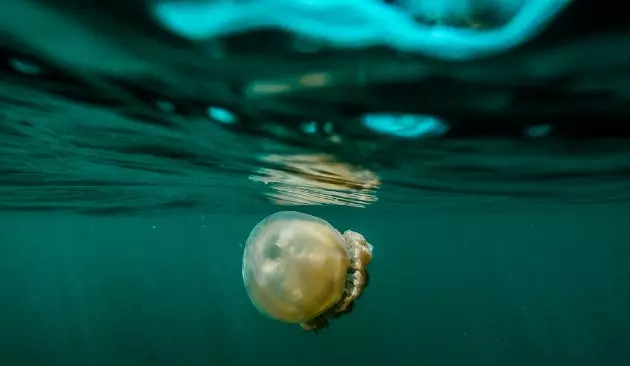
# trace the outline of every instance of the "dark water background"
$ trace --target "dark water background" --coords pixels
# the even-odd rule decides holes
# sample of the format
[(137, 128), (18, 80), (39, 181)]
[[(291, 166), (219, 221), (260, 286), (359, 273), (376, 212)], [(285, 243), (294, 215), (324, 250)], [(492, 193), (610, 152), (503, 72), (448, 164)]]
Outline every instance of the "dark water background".
[(376, 212), (332, 208), (306, 211), (324, 218), (340, 229), (350, 228), (363, 233), (376, 247), (369, 286), (353, 313), (334, 322), (331, 327), (317, 335), (264, 318), (251, 306), (241, 280), (242, 245), (251, 229), (267, 212), (232, 214), (186, 214), (138, 217), (89, 217), (64, 214), (16, 214), (0, 216), (0, 239), (3, 253), (0, 259), (0, 325), (0, 363), (7, 366), (36, 365), (280, 365), (386, 365), (625, 365), (630, 358), (630, 287), (628, 206), (600, 205), (581, 207), (506, 205), (484, 210), (463, 205), (456, 209), (429, 210), (418, 207), (414, 213), (382, 215)]

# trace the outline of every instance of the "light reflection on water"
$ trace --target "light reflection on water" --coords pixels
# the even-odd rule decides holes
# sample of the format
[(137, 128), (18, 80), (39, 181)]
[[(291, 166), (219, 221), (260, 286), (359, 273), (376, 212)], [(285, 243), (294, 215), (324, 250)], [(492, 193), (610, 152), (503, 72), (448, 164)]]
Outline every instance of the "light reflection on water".
[(263, 183), (268, 186), (268, 192), (264, 193), (277, 205), (336, 205), (358, 207), (363, 208), (377, 201), (376, 192), (381, 183), (378, 177), (374, 172), (338, 161), (331, 155), (268, 155), (262, 157), (261, 161), (274, 164), (277, 168), (260, 168), (249, 178), (253, 181)]
[[(586, 202), (630, 199), (630, 132), (627, 127), (627, 62), (630, 58), (625, 18), (616, 33), (605, 27), (612, 22), (610, 16), (583, 16), (589, 25), (597, 21), (610, 36), (598, 38), (570, 37), (492, 59), (465, 63), (451, 63), (388, 50), (334, 50), (319, 43), (302, 53), (295, 42), (313, 42), (297, 34), (250, 34), (197, 43), (172, 38), (163, 28), (125, 23), (115, 15), (132, 8), (96, 7), (92, 18), (65, 7), (29, 1), (6, 0), (0, 9), (0, 82), (0, 210), (61, 208), (86, 212), (140, 211), (200, 207), (211, 210), (290, 205), (338, 205), (358, 207), (416, 204), (432, 199), (486, 197), (559, 202)], [(29, 26), (34, 18), (47, 26), (45, 35)], [(467, 24), (454, 30), (477, 34), (477, 27)], [(426, 8), (414, 12), (430, 13)]]

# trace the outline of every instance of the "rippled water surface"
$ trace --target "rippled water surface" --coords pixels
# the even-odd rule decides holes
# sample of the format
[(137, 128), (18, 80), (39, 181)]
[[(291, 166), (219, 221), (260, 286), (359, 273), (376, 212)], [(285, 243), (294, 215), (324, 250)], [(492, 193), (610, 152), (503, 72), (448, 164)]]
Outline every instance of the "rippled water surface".
[[(271, 204), (403, 207), (432, 203), (517, 201), (579, 203), (618, 201), (630, 198), (630, 161), (628, 93), (620, 80), (627, 80), (629, 60), (627, 30), (613, 19), (614, 9), (569, 9), (567, 14), (530, 46), (493, 58), (455, 63), (368, 47), (344, 51), (265, 31), (227, 36), (218, 41), (190, 42), (168, 32), (146, 14), (131, 23), (130, 19), (144, 11), (133, 5), (99, 3), (82, 12), (73, 1), (56, 4), (10, 1), (0, 6), (0, 142), (0, 210), (63, 209), (89, 213), (135, 212), (193, 208), (216, 209), (243, 209)], [(579, 28), (589, 20), (584, 10), (609, 14), (608, 21)], [(24, 23), (37, 20), (48, 32), (34, 32)], [(456, 34), (463, 25), (454, 20), (450, 25)]]

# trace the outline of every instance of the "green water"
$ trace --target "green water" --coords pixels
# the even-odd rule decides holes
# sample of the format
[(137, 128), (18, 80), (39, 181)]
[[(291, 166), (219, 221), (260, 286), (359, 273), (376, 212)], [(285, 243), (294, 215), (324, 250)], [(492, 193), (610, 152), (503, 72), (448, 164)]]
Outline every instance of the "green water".
[(375, 245), (370, 284), (352, 313), (339, 319), (317, 336), (263, 317), (250, 303), (241, 280), (242, 245), (251, 229), (266, 213), (218, 215), (189, 213), (147, 217), (89, 217), (60, 214), (5, 214), (0, 217), (0, 300), (0, 365), (9, 366), (264, 365), (538, 365), (626, 365), (630, 359), (630, 259), (628, 206), (515, 207), (507, 206), (488, 208), (423, 209), (399, 214), (365, 210), (302, 210), (322, 217), (338, 228), (360, 231)]

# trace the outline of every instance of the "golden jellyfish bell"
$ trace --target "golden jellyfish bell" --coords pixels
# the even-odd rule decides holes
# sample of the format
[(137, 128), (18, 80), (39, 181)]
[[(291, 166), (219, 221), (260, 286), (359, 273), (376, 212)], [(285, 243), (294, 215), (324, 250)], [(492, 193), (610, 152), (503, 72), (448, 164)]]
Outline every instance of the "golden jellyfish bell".
[(365, 268), (372, 258), (372, 246), (366, 242), (362, 235), (351, 231), (346, 231), (343, 235), (327, 222), (319, 218), (298, 212), (285, 211), (270, 215), (257, 224), (250, 234), (246, 242), (242, 269), (245, 286), (252, 302), (260, 312), (274, 319), (289, 323), (298, 323), (306, 330), (316, 330), (328, 325), (328, 320), (349, 312), (353, 303), (361, 294), (367, 283), (367, 272)]

